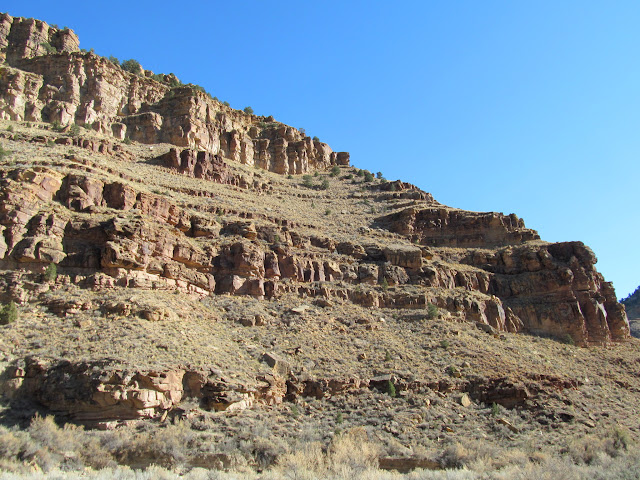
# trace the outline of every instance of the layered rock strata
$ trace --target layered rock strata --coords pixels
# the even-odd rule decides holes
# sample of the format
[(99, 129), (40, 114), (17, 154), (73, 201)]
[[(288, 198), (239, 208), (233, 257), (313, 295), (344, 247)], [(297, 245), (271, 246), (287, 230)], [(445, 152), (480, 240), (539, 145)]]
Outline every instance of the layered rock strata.
[(325, 169), (333, 165), (349, 165), (349, 153), (333, 152), (327, 144), (312, 139), (298, 130), (274, 121), (272, 117), (260, 117), (232, 109), (191, 86), (171, 87), (148, 71), (141, 76), (127, 72), (107, 59), (91, 53), (80, 53), (78, 38), (69, 30), (60, 30), (38, 20), (17, 18), (4, 14), (0, 22), (0, 78), (0, 119), (58, 122), (62, 125), (77, 124), (120, 139), (126, 138), (143, 143), (167, 143), (199, 150), (281, 174), (299, 174)]
[(253, 382), (245, 383), (227, 379), (220, 371), (179, 368), (161, 371), (138, 371), (134, 369), (114, 368), (103, 362), (93, 363), (47, 362), (29, 357), (8, 368), (0, 378), (3, 398), (10, 401), (20, 398), (35, 401), (69, 420), (92, 427), (109, 428), (131, 420), (152, 419), (165, 420), (169, 414), (181, 416), (187, 413), (180, 408), (180, 403), (187, 398), (195, 400), (206, 410), (223, 411), (243, 410), (256, 404), (272, 405), (304, 398), (321, 399), (338, 395), (353, 394), (369, 389), (386, 393), (389, 383), (394, 384), (398, 392), (423, 392), (427, 390), (448, 394), (464, 391), (475, 400), (489, 404), (496, 403), (508, 408), (528, 406), (533, 407), (538, 396), (577, 387), (580, 383), (575, 380), (553, 376), (533, 375), (516, 380), (502, 376), (465, 380), (445, 379), (429, 382), (389, 374), (368, 378), (351, 378), (345, 377), (317, 378), (292, 374), (286, 361), (267, 355), (272, 360), (270, 372), (259, 376)]
[[(594, 268), (596, 257), (580, 242), (552, 244), (526, 243), (491, 249), (443, 250), (434, 257), (434, 251), (421, 245), (338, 242), (319, 237), (304, 237), (287, 226), (250, 221), (216, 221), (215, 212), (195, 212), (177, 206), (164, 196), (136, 190), (134, 184), (122, 181), (108, 182), (81, 173), (64, 175), (46, 168), (4, 170), (1, 181), (0, 253), (6, 266), (46, 265), (51, 262), (83, 278), (88, 287), (176, 288), (200, 295), (227, 293), (271, 298), (289, 292), (307, 295), (344, 298), (365, 306), (399, 308), (426, 308), (430, 303), (503, 331), (524, 331), (570, 338), (579, 345), (598, 344), (626, 338), (630, 334), (623, 307), (617, 303), (613, 289)], [(511, 223), (524, 227), (511, 216), (469, 214), (471, 222), (460, 211), (446, 223), (454, 231), (464, 231), (468, 237), (492, 246), (512, 238)], [(174, 168), (201, 178), (234, 185), (237, 181), (218, 156), (171, 151), (165, 156)], [(410, 233), (424, 239), (429, 234), (427, 226)], [(76, 216), (81, 212), (103, 213), (94, 217)], [(52, 210), (44, 204), (58, 204), (63, 207)], [(396, 291), (384, 290), (389, 286), (404, 287)], [(536, 232), (527, 230), (527, 234), (536, 238)], [(94, 275), (103, 271), (108, 277)], [(465, 218), (458, 226), (455, 219)]]

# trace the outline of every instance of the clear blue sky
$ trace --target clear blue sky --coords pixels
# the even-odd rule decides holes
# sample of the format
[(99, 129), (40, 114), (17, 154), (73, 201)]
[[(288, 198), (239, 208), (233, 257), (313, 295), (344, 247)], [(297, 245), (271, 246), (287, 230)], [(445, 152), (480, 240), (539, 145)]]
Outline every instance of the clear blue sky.
[(4, 1), (0, 9), (16, 16), (34, 17), (74, 29), (81, 39), (81, 47), (123, 59), (133, 58), (156, 73), (174, 72), (182, 81), (196, 83), (237, 109), (251, 105), (257, 114), (268, 115), (319, 137), (334, 149), (350, 151), (353, 165), (417, 184), (444, 204), (468, 210), (514, 212), (547, 241), (581, 240), (592, 247), (599, 259), (598, 268), (615, 285), (618, 298), (626, 296), (640, 284), (639, 174), (640, 134), (640, 1), (419, 1), (397, 2), (351, 1), (121, 2)]

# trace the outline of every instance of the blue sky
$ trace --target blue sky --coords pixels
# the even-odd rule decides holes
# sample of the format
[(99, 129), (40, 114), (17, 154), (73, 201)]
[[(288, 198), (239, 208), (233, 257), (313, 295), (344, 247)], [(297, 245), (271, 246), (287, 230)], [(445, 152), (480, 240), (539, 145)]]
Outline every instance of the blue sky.
[(237, 109), (250, 105), (257, 114), (268, 115), (319, 137), (335, 150), (351, 152), (352, 164), (375, 172), (382, 171), (386, 178), (407, 180), (432, 193), (439, 202), (466, 210), (514, 212), (547, 241), (581, 240), (591, 247), (599, 258), (598, 269), (613, 283), (620, 299), (640, 285), (639, 166), (640, 140), (640, 2), (628, 1), (441, 1), (377, 2), (371, 1), (275, 2), (253, 1), (221, 2), (58, 2), (5, 0), (0, 9), (14, 16), (34, 17), (74, 29), (81, 39), (81, 47), (123, 59), (133, 58), (156, 73), (175, 73), (182, 81), (196, 83)]

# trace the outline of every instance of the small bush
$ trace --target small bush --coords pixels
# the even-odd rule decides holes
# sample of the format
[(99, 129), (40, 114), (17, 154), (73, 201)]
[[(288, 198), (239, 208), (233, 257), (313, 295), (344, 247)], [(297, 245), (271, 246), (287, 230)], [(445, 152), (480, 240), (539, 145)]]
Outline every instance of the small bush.
[(496, 416), (498, 415), (500, 411), (499, 406), (497, 403), (493, 402), (491, 406), (491, 414), (492, 416)]
[(359, 178), (360, 177), (364, 176), (365, 172), (365, 171), (361, 169), (357, 169), (356, 174)]
[(44, 272), (44, 279), (45, 281), (50, 283), (54, 282), (57, 278), (57, 267), (54, 263), (50, 263), (47, 267)]
[(55, 142), (52, 140), (48, 140), (46, 144), (49, 147), (53, 147), (55, 146)]
[(325, 211), (325, 215), (328, 216), (331, 214), (331, 210), (330, 209), (326, 209)]
[(334, 177), (340, 174), (340, 170), (339, 166), (335, 165), (334, 165), (331, 170), (330, 172), (330, 176)]
[(442, 467), (451, 469), (455, 468), (456, 469), (463, 467), (465, 463), (469, 458), (469, 453), (463, 445), (457, 442), (456, 443), (445, 448), (440, 456), (439, 461)]
[(365, 171), (364, 174), (364, 181), (367, 182), (372, 182), (374, 179), (374, 177), (372, 173), (368, 171)]
[(51, 125), (52, 125), (52, 129), (57, 132), (61, 131), (63, 127), (62, 126), (59, 120), (54, 120)]
[(14, 132), (14, 129), (12, 125), (9, 125), (6, 130), (8, 131), (6, 132), (12, 132), (10, 133)]
[(445, 349), (448, 349), (450, 345), (449, 341), (447, 339), (443, 339), (440, 343), (440, 346)]
[(437, 317), (439, 312), (438, 308), (433, 304), (429, 303), (427, 310), (427, 318), (431, 320)]
[(15, 302), (11, 301), (0, 310), (0, 325), (6, 325), (12, 323), (16, 321), (18, 317), (18, 313), (17, 308)]
[(230, 103), (228, 101), (224, 101), (223, 104), (224, 105), (228, 107), (230, 107)]
[(383, 179), (384, 178), (382, 172), (381, 173), (380, 171), (376, 173), (376, 177), (379, 179)]
[(72, 124), (69, 130), (69, 133), (73, 136), (78, 136), (80, 132), (80, 126), (74, 123), (75, 124)]
[(383, 277), (381, 284), (382, 289), (386, 291), (389, 287), (389, 285), (386, 277)]
[(111, 54), (108, 58), (109, 61), (115, 65), (119, 66), (120, 64), (120, 62), (118, 58), (112, 55)]
[(309, 175), (304, 175), (302, 179), (303, 179), (303, 186), (310, 188), (313, 186), (313, 181), (311, 176)]
[(461, 373), (457, 366), (451, 365), (449, 366), (448, 366), (446, 370), (449, 375), (453, 377), (460, 377), (461, 375)]
[(397, 394), (395, 386), (391, 380), (388, 380), (387, 387), (387, 392), (389, 395), (390, 396), (394, 398), (398, 395)]
[(392, 360), (392, 357), (389, 351), (387, 349), (385, 352), (385, 362), (388, 362)]
[(143, 70), (140, 64), (137, 60), (133, 59), (128, 59), (130, 60), (124, 60), (121, 65), (122, 69), (128, 72), (139, 76), (143, 74)]
[(122, 142), (123, 143), (126, 145), (131, 145), (132, 143), (131, 139), (127, 137), (128, 138), (123, 139)]
[(47, 54), (55, 54), (57, 53), (57, 49), (50, 44), (49, 42), (42, 42), (41, 45), (44, 49)]
[(2, 145), (0, 145), (0, 160), (1, 160), (5, 157), (9, 155), (10, 153), (7, 149), (6, 151)]
[(324, 179), (321, 183), (319, 187), (322, 190), (327, 190), (329, 187), (329, 181), (326, 179)]
[(319, 138), (316, 136), (314, 136), (313, 139), (314, 142), (320, 142)]
[(348, 180), (354, 179), (353, 178), (353, 174), (349, 173), (351, 174), (346, 175), (344, 178)]
[(244, 113), (249, 114), (253, 114), (254, 112), (254, 110), (249, 106), (248, 106), (243, 109)]

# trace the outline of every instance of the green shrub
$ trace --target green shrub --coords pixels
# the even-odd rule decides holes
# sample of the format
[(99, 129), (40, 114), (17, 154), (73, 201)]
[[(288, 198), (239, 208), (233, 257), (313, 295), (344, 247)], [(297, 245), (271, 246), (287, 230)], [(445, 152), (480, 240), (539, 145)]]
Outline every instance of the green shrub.
[(55, 142), (51, 139), (47, 141), (46, 145), (49, 147), (53, 147), (55, 146)]
[(61, 131), (63, 127), (62, 126), (59, 120), (54, 120), (51, 125), (52, 125), (52, 129), (57, 132)]
[(6, 151), (2, 145), (0, 145), (0, 160), (1, 160), (5, 157), (9, 155), (10, 153), (7, 149)]
[(377, 171), (376, 176), (378, 179), (383, 179), (383, 176), (382, 172), (378, 172)]
[(354, 179), (353, 178), (353, 174), (349, 173), (351, 174), (346, 175), (344, 178), (348, 180)]
[(50, 263), (45, 270), (43, 276), (44, 274), (44, 279), (45, 281), (50, 283), (54, 282), (57, 278), (57, 267), (54, 263)]
[(249, 114), (253, 114), (254, 112), (254, 110), (249, 106), (248, 106), (243, 109), (244, 113)]
[(230, 107), (230, 103), (228, 101), (224, 101), (223, 104), (224, 105), (228, 107)]
[(123, 143), (126, 145), (131, 145), (132, 143), (131, 139), (127, 137), (128, 138), (123, 139), (122, 142)]
[(111, 54), (108, 58), (109, 61), (115, 65), (119, 66), (120, 64), (120, 62), (118, 58), (112, 55)]
[(57, 49), (48, 42), (42, 42), (41, 45), (44, 49), (47, 54), (55, 54), (57, 53)]
[(339, 166), (335, 165), (334, 165), (331, 170), (330, 172), (330, 176), (334, 177), (340, 174), (340, 170)]
[(437, 317), (439, 312), (438, 308), (434, 304), (430, 303), (428, 306), (427, 311), (427, 318), (431, 320)]
[(440, 343), (440, 346), (445, 349), (448, 349), (450, 345), (449, 341), (447, 339), (443, 339)]
[(392, 360), (392, 357), (389, 351), (387, 349), (385, 352), (385, 362), (388, 362)]
[(8, 131), (6, 132), (12, 132), (10, 133), (14, 132), (14, 129), (12, 125), (9, 125), (6, 130)]
[(303, 186), (310, 188), (313, 186), (313, 181), (311, 175), (305, 175), (302, 177), (303, 181)]
[(16, 321), (18, 317), (18, 313), (17, 308), (15, 302), (11, 301), (7, 305), (3, 306), (0, 312), (0, 325), (6, 325), (12, 323)]
[(395, 398), (397, 395), (396, 389), (395, 386), (391, 380), (388, 380), (387, 387), (387, 392), (389, 395), (390, 396)]
[(374, 177), (372, 173), (368, 171), (365, 171), (364, 174), (364, 181), (367, 182), (372, 182), (374, 179)]
[(78, 136), (80, 132), (80, 126), (74, 123), (75, 124), (72, 124), (69, 130), (69, 133), (73, 136)]
[(331, 214), (331, 210), (330, 209), (326, 209), (325, 211), (325, 215), (327, 216)]
[(492, 416), (496, 416), (498, 415), (500, 411), (499, 407), (497, 403), (493, 402), (491, 406), (491, 414)]
[(360, 177), (364, 176), (365, 172), (365, 171), (361, 169), (357, 169), (356, 174), (356, 175)]
[(313, 139), (314, 142), (320, 142), (319, 138), (316, 136), (314, 136)]
[(325, 177), (319, 186), (320, 189), (323, 190), (327, 190), (329, 187), (329, 182)]
[(461, 375), (459, 368), (453, 365), (451, 365), (446, 368), (447, 373), (453, 377), (460, 377)]
[(389, 285), (386, 277), (383, 277), (381, 284), (382, 289), (386, 291), (389, 287)]
[(122, 69), (130, 73), (132, 73), (139, 76), (143, 74), (143, 70), (140, 64), (137, 60), (133, 59), (128, 59), (130, 60), (124, 60), (121, 65)]

